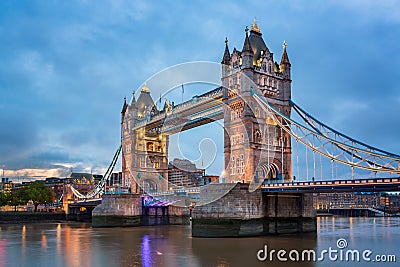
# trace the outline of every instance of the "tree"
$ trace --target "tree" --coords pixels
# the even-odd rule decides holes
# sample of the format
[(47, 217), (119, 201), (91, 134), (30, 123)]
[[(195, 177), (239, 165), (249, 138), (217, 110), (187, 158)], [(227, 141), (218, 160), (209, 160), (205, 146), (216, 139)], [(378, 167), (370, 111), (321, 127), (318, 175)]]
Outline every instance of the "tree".
[(40, 182), (34, 182), (23, 188), (21, 190), (21, 195), (22, 197), (25, 201), (25, 203), (31, 200), (33, 202), (34, 206), (34, 211), (36, 212), (39, 204), (48, 204), (53, 203), (55, 198), (53, 193), (44, 183)]
[(8, 197), (5, 193), (1, 192), (0, 193), (0, 207), (5, 206), (8, 204)]
[(17, 211), (17, 206), (26, 204), (28, 202), (26, 201), (25, 201), (21, 193), (22, 193), (21, 190), (18, 190), (14, 191), (10, 192), (12, 193), (7, 194), (7, 199), (8, 205), (9, 205), (14, 207), (14, 211)]

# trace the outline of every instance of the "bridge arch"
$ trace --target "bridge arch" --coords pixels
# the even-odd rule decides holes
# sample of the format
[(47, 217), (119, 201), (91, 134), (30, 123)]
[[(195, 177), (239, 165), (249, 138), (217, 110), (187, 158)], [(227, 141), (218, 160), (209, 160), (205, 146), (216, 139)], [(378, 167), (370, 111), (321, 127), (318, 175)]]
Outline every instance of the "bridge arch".
[(140, 183), (141, 186), (144, 192), (148, 192), (149, 193), (153, 192), (157, 192), (161, 189), (160, 185), (156, 182), (155, 183), (155, 179), (149, 178), (145, 179), (143, 179)]
[(268, 163), (266, 162), (259, 164), (256, 169), (255, 178), (257, 180), (270, 180), (277, 179), (279, 178), (280, 170), (277, 164), (273, 162)]

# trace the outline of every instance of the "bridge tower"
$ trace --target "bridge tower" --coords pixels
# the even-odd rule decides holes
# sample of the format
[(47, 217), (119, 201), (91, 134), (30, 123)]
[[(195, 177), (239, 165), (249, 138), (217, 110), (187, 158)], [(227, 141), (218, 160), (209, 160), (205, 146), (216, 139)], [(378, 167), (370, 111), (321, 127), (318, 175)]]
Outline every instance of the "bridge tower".
[(167, 189), (168, 161), (168, 143), (169, 139), (168, 135), (161, 134), (155, 129), (147, 129), (145, 126), (136, 130), (132, 129), (135, 124), (142, 121), (146, 121), (152, 116), (159, 112), (150, 94), (150, 90), (145, 84), (141, 89), (140, 94), (136, 102), (134, 93), (131, 103), (127, 105), (125, 97), (121, 115), (121, 133), (122, 155), (122, 179), (124, 184), (130, 186), (132, 193), (140, 193), (140, 187), (146, 191), (164, 191)]
[(251, 90), (255, 90), (258, 94), (263, 95), (266, 99), (283, 113), (290, 117), (291, 109), (289, 103), (291, 96), (291, 65), (286, 50), (286, 42), (283, 43), (283, 51), (280, 63), (274, 61), (273, 55), (265, 44), (259, 27), (255, 19), (250, 31), (246, 26), (244, 43), (241, 52), (235, 48), (231, 54), (229, 50), (227, 38), (226, 41), (225, 50), (222, 61), (222, 82), (224, 89), (223, 101), (224, 105), (224, 150), (225, 174), (226, 182), (241, 181), (250, 182), (254, 179), (262, 179), (291, 181), (292, 177), (291, 150), (291, 140), (289, 135), (278, 127), (277, 123), (273, 121), (251, 96)]

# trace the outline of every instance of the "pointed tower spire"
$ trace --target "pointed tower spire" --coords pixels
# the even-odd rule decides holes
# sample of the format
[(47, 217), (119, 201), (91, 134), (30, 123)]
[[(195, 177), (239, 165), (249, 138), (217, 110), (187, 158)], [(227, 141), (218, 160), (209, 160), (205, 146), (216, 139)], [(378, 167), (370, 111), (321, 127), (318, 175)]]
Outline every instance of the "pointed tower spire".
[(282, 45), (284, 49), (283, 52), (281, 60), (280, 65), (284, 64), (288, 64), (290, 66), (291, 64), (288, 57), (286, 49), (287, 45), (286, 41), (285, 40)]
[(253, 52), (251, 48), (248, 32), (249, 32), (248, 26), (247, 28), (247, 25), (245, 29), (246, 35), (242, 51), (242, 53), (245, 52), (251, 52), (249, 53), (253, 54)]
[(251, 45), (249, 35), (249, 30), (247, 26), (246, 25), (245, 33), (246, 31), (246, 35), (243, 47), (241, 54), (242, 64), (242, 68), (253, 68), (253, 60), (254, 54)]
[(126, 100), (126, 95), (124, 98), (124, 102), (123, 107), (121, 113), (124, 114), (125, 114), (126, 110), (128, 106)]
[(231, 60), (231, 58), (228, 46), (228, 40), (226, 36), (225, 44), (226, 44), (223, 58), (221, 64), (229, 65)]
[(291, 64), (288, 57), (286, 49), (287, 44), (286, 41), (284, 41), (283, 46), (284, 49), (282, 55), (281, 61), (279, 66), (279, 70), (283, 75), (284, 78), (290, 80), (291, 78)]
[(135, 91), (133, 91), (132, 95), (132, 99), (130, 105), (130, 106), (135, 107), (136, 106)]

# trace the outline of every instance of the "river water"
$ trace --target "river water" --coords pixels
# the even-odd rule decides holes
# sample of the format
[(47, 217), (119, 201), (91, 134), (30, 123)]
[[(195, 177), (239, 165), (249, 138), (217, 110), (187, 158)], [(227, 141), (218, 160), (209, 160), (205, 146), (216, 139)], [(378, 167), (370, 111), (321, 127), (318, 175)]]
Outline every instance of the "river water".
[[(0, 225), (0, 267), (5, 266), (190, 266), (400, 266), (400, 218), (355, 218), (321, 217), (318, 221), (318, 234), (287, 235), (244, 238), (191, 238), (191, 226), (165, 226), (118, 228), (91, 228), (90, 224), (70, 223), (10, 225)], [(277, 259), (277, 252), (271, 254), (272, 250), (284, 250)], [(311, 256), (310, 250), (315, 251), (316, 256), (315, 262)], [(392, 255), (396, 257), (397, 262), (386, 262), (395, 260)], [(320, 255), (323, 250), (329, 250), (324, 254)], [(361, 260), (357, 262), (357, 252)], [(375, 260), (387, 260), (383, 263)]]

